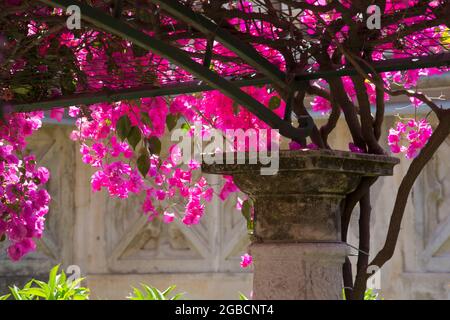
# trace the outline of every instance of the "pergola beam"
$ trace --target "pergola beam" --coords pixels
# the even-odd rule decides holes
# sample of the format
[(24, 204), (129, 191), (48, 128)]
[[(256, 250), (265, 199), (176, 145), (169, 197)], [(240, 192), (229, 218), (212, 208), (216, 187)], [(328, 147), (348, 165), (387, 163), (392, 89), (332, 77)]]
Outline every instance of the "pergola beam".
[(91, 23), (100, 29), (125, 39), (147, 50), (152, 51), (184, 69), (200, 79), (207, 82), (210, 86), (220, 91), (254, 114), (257, 117), (273, 128), (279, 130), (280, 134), (299, 142), (309, 135), (312, 128), (312, 123), (308, 122), (307, 128), (294, 128), (291, 123), (287, 122), (280, 118), (271, 110), (224, 78), (200, 64), (196, 62), (185, 52), (156, 38), (150, 36), (139, 30), (135, 29), (122, 21), (114, 18), (98, 9), (76, 0), (39, 0), (42, 2), (54, 7), (61, 7), (66, 8), (72, 5), (77, 5), (81, 10), (81, 15), (82, 19)]
[[(83, 104), (92, 104), (105, 101), (110, 102), (115, 102), (125, 100), (137, 99), (147, 97), (152, 97), (194, 93), (196, 92), (214, 90), (214, 88), (204, 82), (198, 81), (194, 81), (185, 83), (160, 87), (149, 86), (130, 89), (117, 90), (109, 92), (81, 93), (71, 96), (31, 103), (13, 103), (13, 108), (14, 112), (28, 112), (32, 111), (66, 107)], [(372, 67), (378, 72), (401, 71), (414, 69), (446, 66), (450, 66), (450, 54), (443, 54), (432, 57), (425, 57), (411, 58), (393, 59), (375, 62)], [(320, 71), (308, 74), (300, 74), (295, 77), (297, 82), (336, 77), (356, 75), (357, 71), (353, 68), (343, 68), (338, 70)], [(266, 85), (271, 83), (270, 78), (261, 77), (256, 79), (232, 81), (233, 86), (240, 87)], [(372, 72), (366, 68), (365, 72)]]
[(286, 87), (286, 75), (277, 67), (265, 58), (254, 48), (228, 32), (216, 24), (215, 22), (183, 5), (176, 0), (150, 0), (171, 15), (207, 35), (213, 36), (218, 42), (232, 51), (238, 56), (249, 64), (256, 68), (260, 72), (271, 80), (275, 84), (281, 87)]
[[(131, 100), (149, 97), (170, 96), (182, 94), (187, 94), (214, 90), (214, 88), (201, 81), (193, 81), (191, 82), (173, 85), (168, 85), (161, 87), (150, 86), (150, 85), (137, 88), (111, 91), (103, 90), (103, 91), (88, 93), (80, 93), (32, 103), (13, 103), (12, 109), (16, 112), (20, 112), (43, 111), (55, 108), (61, 108), (80, 105), (86, 105), (104, 102), (109, 102), (111, 103), (126, 100)], [(243, 87), (263, 85), (270, 83), (267, 78), (259, 78), (255, 79), (234, 81), (232, 83), (238, 87)]]
[[(359, 66), (366, 72), (371, 74), (374, 70), (378, 73), (397, 71), (403, 71), (417, 69), (450, 66), (450, 53), (444, 53), (431, 56), (429, 56), (391, 59), (378, 61), (372, 63), (372, 69), (362, 64)], [(358, 75), (358, 71), (352, 67), (344, 67), (337, 70), (321, 71), (305, 74), (299, 74), (294, 77), (298, 81), (304, 81), (337, 77)]]

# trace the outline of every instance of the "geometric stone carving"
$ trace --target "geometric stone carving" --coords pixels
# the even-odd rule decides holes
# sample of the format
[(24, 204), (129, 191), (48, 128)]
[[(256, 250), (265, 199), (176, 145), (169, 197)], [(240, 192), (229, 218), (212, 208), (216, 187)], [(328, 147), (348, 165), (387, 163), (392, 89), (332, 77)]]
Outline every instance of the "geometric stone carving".
[(437, 153), (430, 161), (424, 170), (419, 184), (415, 194), (415, 203), (418, 234), (421, 243), (418, 243), (419, 250), (419, 263), (424, 271), (439, 272), (450, 272), (450, 168), (448, 160), (450, 157), (450, 137), (442, 145)]
[[(125, 200), (107, 199), (106, 233), (108, 256), (108, 268), (115, 273), (127, 273), (133, 271), (140, 273), (167, 272), (209, 272), (226, 271), (243, 272), (239, 265), (240, 256), (246, 249), (248, 242), (245, 220), (239, 212), (232, 208), (235, 198), (223, 203), (216, 201), (213, 205), (206, 208), (206, 212), (199, 224), (189, 227), (183, 224), (177, 219), (169, 225), (164, 224), (160, 219), (149, 220), (142, 214), (141, 207), (142, 199), (133, 196)], [(174, 212), (184, 212), (184, 207), (178, 206)], [(218, 184), (218, 178), (210, 177), (215, 180), (212, 184)], [(220, 190), (218, 185), (216, 190)]]

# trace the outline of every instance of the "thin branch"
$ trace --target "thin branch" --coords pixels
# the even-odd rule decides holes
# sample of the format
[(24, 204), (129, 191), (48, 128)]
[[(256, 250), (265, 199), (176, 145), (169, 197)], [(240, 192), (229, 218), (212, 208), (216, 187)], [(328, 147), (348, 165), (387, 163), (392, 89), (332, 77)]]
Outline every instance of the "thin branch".
[[(378, 253), (369, 265), (374, 265), (380, 268), (392, 257), (395, 250), (406, 205), (411, 190), (417, 178), (425, 166), (433, 156), (441, 145), (450, 134), (450, 110), (446, 110), (442, 112), (440, 121), (425, 147), (421, 151), (418, 156), (414, 159), (409, 167), (407, 172), (402, 181), (398, 190), (394, 207), (391, 217), (385, 243), (383, 247)], [(366, 274), (366, 280), (368, 277)]]

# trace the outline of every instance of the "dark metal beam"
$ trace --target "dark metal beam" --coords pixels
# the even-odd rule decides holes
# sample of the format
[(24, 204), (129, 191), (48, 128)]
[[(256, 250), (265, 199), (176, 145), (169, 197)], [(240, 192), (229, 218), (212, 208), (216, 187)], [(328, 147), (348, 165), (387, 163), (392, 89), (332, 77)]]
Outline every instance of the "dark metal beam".
[[(78, 105), (83, 104), (92, 104), (104, 101), (112, 102), (150, 97), (193, 93), (204, 91), (214, 90), (214, 88), (201, 81), (193, 81), (193, 82), (171, 85), (167, 85), (163, 87), (155, 87), (151, 86), (107, 92), (85, 93), (32, 103), (13, 103), (13, 108), (14, 112), (26, 112)], [(379, 73), (385, 72), (444, 66), (450, 66), (450, 54), (443, 54), (432, 57), (426, 57), (395, 59), (380, 61), (373, 64), (374, 69)], [(338, 70), (322, 71), (306, 74), (300, 74), (295, 77), (298, 82), (307, 81), (316, 79), (356, 75), (357, 73), (354, 68), (343, 68)], [(270, 79), (266, 78), (254, 78), (256, 79), (233, 81), (234, 86), (240, 87), (266, 85), (271, 83)], [(365, 72), (371, 72), (371, 70), (366, 69)]]
[(265, 58), (254, 48), (228, 32), (206, 17), (190, 9), (176, 0), (150, 0), (154, 3), (159, 5), (159, 7), (175, 17), (207, 35), (214, 36), (215, 39), (230, 50), (237, 54), (242, 59), (257, 69), (261, 73), (270, 79), (275, 84), (282, 87), (286, 87), (286, 76), (281, 70)]
[[(213, 90), (215, 89), (201, 81), (193, 81), (193, 82), (171, 85), (167, 85), (163, 87), (145, 86), (138, 88), (117, 90), (113, 91), (102, 91), (90, 93), (80, 93), (69, 96), (64, 96), (53, 99), (30, 103), (12, 103), (12, 108), (13, 112), (28, 112), (40, 110), (42, 111), (57, 108), (61, 108), (80, 105), (86, 105), (104, 102), (116, 102), (126, 100), (131, 100), (149, 97), (167, 96), (200, 92)], [(238, 87), (243, 87), (263, 85), (270, 83), (267, 78), (259, 78), (255, 79), (235, 81), (231, 82)]]
[(107, 14), (98, 9), (76, 0), (39, 0), (54, 7), (61, 7), (66, 8), (71, 5), (77, 5), (81, 10), (81, 15), (82, 19), (91, 23), (101, 29), (105, 31), (128, 40), (144, 49), (152, 51), (184, 69), (202, 80), (207, 82), (210, 86), (220, 91), (248, 110), (271, 127), (279, 130), (280, 134), (295, 140), (300, 141), (309, 135), (311, 128), (310, 124), (307, 128), (295, 128), (289, 123), (278, 117), (275, 113), (252, 97), (233, 84), (207, 68), (191, 59), (189, 55), (185, 52), (160, 40), (150, 36)]
[[(442, 67), (446, 66), (450, 68), (450, 53), (443, 53), (430, 56), (392, 59), (377, 61), (372, 64), (374, 70), (379, 73), (394, 71), (401, 71), (425, 68)], [(359, 73), (352, 67), (344, 67), (339, 69), (313, 72), (308, 74), (299, 74), (294, 78), (298, 81), (304, 81), (337, 77), (357, 75)], [(365, 65), (361, 64), (361, 68), (367, 73), (371, 73), (373, 70)]]

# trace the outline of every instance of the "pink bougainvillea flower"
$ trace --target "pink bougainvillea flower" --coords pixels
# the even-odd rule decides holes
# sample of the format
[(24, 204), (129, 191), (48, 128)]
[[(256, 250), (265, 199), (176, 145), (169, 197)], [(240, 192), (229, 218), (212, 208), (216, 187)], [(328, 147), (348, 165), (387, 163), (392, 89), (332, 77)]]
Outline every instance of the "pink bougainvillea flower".
[(164, 212), (163, 217), (163, 222), (167, 224), (172, 223), (174, 219), (175, 215), (174, 213), (166, 212)]
[(246, 268), (250, 266), (252, 263), (252, 256), (247, 253), (245, 253), (245, 254), (241, 256), (241, 260), (240, 264), (242, 268)]
[(58, 121), (59, 122), (61, 121), (64, 115), (64, 108), (58, 108), (56, 109), (52, 109), (50, 112), (50, 117)]
[(357, 146), (353, 143), (349, 143), (349, 149), (351, 152), (358, 153), (365, 153), (365, 151)]

